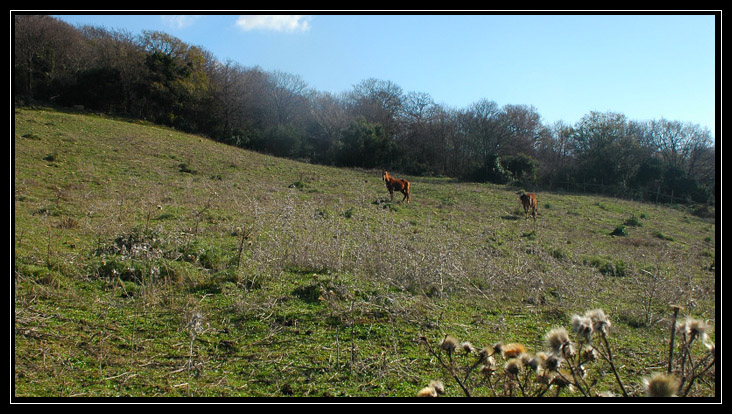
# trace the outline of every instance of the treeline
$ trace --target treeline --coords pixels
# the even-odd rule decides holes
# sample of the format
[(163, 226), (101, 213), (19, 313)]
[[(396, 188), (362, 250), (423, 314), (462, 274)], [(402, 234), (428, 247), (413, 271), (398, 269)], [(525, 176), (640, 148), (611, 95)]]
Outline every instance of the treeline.
[(312, 89), (299, 75), (244, 66), (232, 61), (221, 62), (202, 47), (190, 45), (165, 33), (147, 31), (137, 35), (121, 30), (87, 26), (75, 27), (49, 16), (15, 15), (13, 93), (16, 104), (41, 102), (139, 118), (208, 136), (231, 145), (320, 164), (370, 168), (386, 168), (417, 175), (442, 175), (463, 179), (573, 190), (592, 189), (619, 196), (650, 199), (659, 194), (673, 194), (675, 200), (714, 204), (715, 176), (715, 142), (709, 130), (693, 123), (666, 120), (634, 121), (619, 113), (588, 113), (572, 126), (561, 122), (545, 126), (535, 107), (523, 105), (499, 105), (485, 98), (465, 108), (451, 108), (437, 103), (427, 93), (407, 92), (389, 80), (367, 79), (338, 95)]

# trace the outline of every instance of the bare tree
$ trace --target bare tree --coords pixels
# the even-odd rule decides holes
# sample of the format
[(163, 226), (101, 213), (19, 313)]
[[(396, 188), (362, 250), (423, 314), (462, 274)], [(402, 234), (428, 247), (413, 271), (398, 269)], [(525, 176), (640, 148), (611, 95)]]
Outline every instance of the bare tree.
[(488, 156), (497, 155), (501, 154), (507, 142), (510, 135), (507, 126), (507, 118), (503, 110), (493, 101), (482, 99), (470, 106), (465, 113), (463, 127), (466, 132), (470, 145), (471, 155), (482, 162)]
[(87, 42), (86, 65), (93, 70), (104, 70), (116, 72), (121, 101), (116, 103), (115, 108), (122, 113), (129, 113), (134, 111), (140, 100), (137, 95), (135, 90), (142, 80), (144, 73), (144, 51), (134, 35), (124, 30), (111, 30), (106, 28), (94, 26), (82, 26), (78, 29)]
[(386, 135), (392, 137), (396, 135), (398, 130), (398, 116), (401, 110), (403, 99), (403, 93), (402, 88), (390, 81), (384, 81), (373, 78), (369, 78), (354, 86), (351, 96), (351, 108), (355, 116), (363, 116), (367, 121), (379, 123), (385, 130)]
[(310, 108), (312, 121), (315, 126), (311, 138), (313, 142), (313, 151), (317, 151), (317, 154), (313, 154), (314, 158), (329, 162), (333, 161), (333, 152), (337, 149), (341, 132), (346, 129), (353, 119), (347, 110), (344, 96), (340, 96), (325, 92), (315, 93), (311, 96)]
[(666, 162), (670, 165), (678, 167), (692, 175), (697, 160), (702, 150), (710, 147), (713, 141), (710, 131), (695, 124), (667, 120), (663, 118), (659, 120), (654, 120), (649, 122), (649, 139), (651, 143)]
[(522, 153), (526, 155), (535, 156), (539, 138), (541, 133), (544, 128), (541, 122), (541, 116), (533, 106), (519, 105), (505, 105), (503, 109), (506, 119), (506, 127), (511, 135), (506, 147), (505, 151), (512, 154), (517, 154)]
[(267, 93), (274, 112), (274, 123), (283, 125), (293, 120), (297, 107), (307, 103), (308, 86), (301, 76), (279, 71), (268, 72)]

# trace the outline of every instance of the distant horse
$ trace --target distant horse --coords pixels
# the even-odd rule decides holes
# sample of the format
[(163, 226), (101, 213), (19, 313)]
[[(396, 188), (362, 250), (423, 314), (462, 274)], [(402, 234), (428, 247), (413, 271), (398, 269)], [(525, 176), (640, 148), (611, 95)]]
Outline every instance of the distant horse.
[(525, 212), (525, 219), (528, 219), (529, 214), (530, 210), (532, 215), (535, 221), (538, 210), (537, 198), (534, 193), (523, 193), (519, 192), (521, 201)]
[(393, 194), (395, 190), (400, 192), (404, 194), (402, 202), (406, 199), (408, 204), (410, 200), (410, 183), (406, 180), (396, 179), (390, 176), (386, 170), (384, 170), (382, 176), (383, 179), (390, 194), (392, 202), (393, 200)]

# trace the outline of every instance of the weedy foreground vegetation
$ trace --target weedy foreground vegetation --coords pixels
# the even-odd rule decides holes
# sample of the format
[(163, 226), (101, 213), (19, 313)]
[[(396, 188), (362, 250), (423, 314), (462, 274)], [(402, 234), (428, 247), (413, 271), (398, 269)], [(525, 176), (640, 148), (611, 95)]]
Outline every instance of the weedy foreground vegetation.
[[(15, 109), (13, 207), (14, 397), (290, 397), (414, 397), (420, 395), (504, 397), (646, 395), (666, 386), (679, 396), (716, 397), (714, 346), (716, 311), (715, 221), (687, 207), (654, 205), (588, 195), (540, 193), (538, 220), (525, 220), (516, 187), (459, 182), (446, 178), (407, 177), (412, 183), (412, 203), (391, 202), (379, 171), (331, 168), (270, 157), (144, 123), (42, 109)], [(594, 325), (599, 310), (608, 324)]]

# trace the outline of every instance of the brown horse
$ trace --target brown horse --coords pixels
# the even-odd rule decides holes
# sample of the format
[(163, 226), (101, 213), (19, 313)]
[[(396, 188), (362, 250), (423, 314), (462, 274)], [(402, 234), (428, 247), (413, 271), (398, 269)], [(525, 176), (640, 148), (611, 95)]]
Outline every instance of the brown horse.
[(406, 199), (408, 204), (410, 200), (410, 183), (406, 180), (396, 179), (390, 176), (386, 170), (384, 170), (382, 176), (383, 179), (390, 194), (391, 199), (393, 202), (393, 194), (395, 190), (400, 192), (404, 194), (402, 202)]
[(525, 212), (525, 219), (528, 219), (529, 214), (530, 210), (532, 215), (535, 221), (538, 210), (537, 198), (534, 193), (523, 193), (519, 192), (521, 201)]

